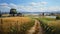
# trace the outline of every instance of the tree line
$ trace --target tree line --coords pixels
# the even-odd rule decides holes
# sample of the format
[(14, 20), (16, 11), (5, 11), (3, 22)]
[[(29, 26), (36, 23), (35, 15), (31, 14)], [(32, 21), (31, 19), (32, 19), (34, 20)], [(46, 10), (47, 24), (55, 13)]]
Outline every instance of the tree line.
[[(22, 13), (17, 13), (17, 10), (13, 8), (11, 8), (9, 13), (11, 17), (12, 16), (22, 16)], [(0, 17), (2, 17), (2, 12), (0, 10)]]

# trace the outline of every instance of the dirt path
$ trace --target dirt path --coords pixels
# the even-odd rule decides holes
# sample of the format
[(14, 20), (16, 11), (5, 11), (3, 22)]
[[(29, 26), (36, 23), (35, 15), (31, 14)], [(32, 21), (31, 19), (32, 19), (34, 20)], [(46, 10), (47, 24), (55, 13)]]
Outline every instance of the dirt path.
[(43, 34), (44, 33), (40, 25), (40, 22), (37, 20), (35, 20), (35, 24), (30, 30), (29, 29), (27, 34)]

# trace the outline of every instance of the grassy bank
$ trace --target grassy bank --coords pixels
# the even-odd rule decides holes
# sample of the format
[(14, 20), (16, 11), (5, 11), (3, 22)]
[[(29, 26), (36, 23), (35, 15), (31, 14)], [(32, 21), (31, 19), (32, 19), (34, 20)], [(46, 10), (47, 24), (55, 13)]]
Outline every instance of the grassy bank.
[(35, 18), (40, 21), (42, 27), (45, 31), (46, 34), (60, 34), (60, 20), (57, 20), (53, 18), (47, 18), (44, 17), (40, 18)]

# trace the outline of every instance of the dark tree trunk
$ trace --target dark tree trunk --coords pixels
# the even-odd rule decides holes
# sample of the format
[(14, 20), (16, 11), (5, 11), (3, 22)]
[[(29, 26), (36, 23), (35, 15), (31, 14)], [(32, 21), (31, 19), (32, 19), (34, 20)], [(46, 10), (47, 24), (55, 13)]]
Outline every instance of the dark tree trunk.
[(15, 14), (12, 15), (15, 16)]
[(0, 18), (2, 15), (3, 14), (0, 14)]

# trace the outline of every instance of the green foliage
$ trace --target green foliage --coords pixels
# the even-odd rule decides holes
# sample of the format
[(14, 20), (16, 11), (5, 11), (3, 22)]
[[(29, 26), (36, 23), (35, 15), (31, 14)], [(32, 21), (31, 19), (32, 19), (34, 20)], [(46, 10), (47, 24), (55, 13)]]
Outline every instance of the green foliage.
[(56, 18), (58, 21), (60, 18), (58, 15)]
[(46, 18), (35, 18), (40, 21), (41, 25), (45, 32), (45, 34), (60, 34), (60, 30), (58, 26), (58, 29), (56, 26), (52, 25), (52, 26), (47, 25), (51, 22), (49, 21), (54, 21), (56, 19)]
[(15, 16), (16, 13), (17, 15), (17, 13), (16, 9), (12, 8), (10, 10), (10, 14), (12, 14), (12, 16)]
[(17, 13), (17, 16), (23, 16), (22, 13)]

